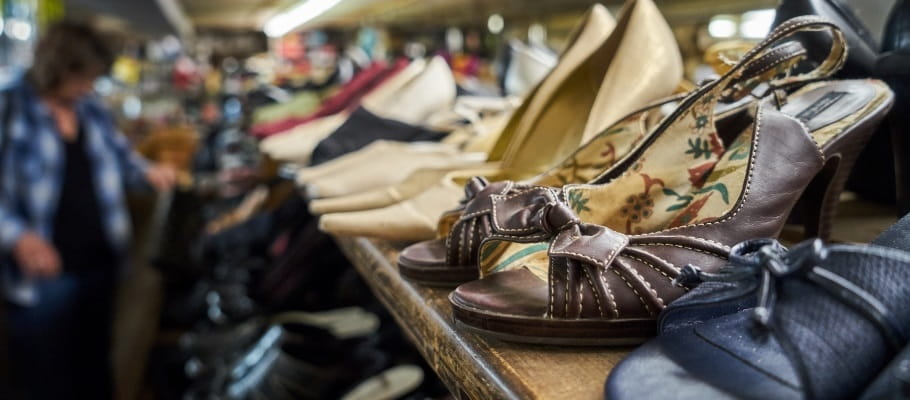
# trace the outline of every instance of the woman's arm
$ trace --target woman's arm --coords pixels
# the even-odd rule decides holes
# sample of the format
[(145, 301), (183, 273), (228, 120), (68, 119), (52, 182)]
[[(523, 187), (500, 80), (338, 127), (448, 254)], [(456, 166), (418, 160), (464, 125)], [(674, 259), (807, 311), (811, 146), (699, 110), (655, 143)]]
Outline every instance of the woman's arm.
[(177, 175), (172, 168), (152, 163), (144, 158), (133, 149), (125, 137), (115, 126), (107, 111), (96, 105), (94, 114), (101, 115), (105, 120), (105, 125), (109, 128), (108, 135), (127, 186), (135, 188), (150, 185), (158, 190), (167, 190), (173, 187)]

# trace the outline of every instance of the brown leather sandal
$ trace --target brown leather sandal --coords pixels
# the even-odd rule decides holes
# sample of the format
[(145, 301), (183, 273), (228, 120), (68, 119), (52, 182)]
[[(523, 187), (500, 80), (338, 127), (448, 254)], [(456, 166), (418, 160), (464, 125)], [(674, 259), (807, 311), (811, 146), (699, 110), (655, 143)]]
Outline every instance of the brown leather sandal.
[[(516, 234), (528, 235), (519, 228), (498, 227), (492, 217), (495, 212), (494, 205), (502, 213), (509, 209), (520, 210), (535, 203), (539, 206), (554, 200), (558, 192), (546, 187), (577, 183), (604, 183), (609, 175), (626, 170), (635, 158), (624, 157), (618, 160), (612, 157), (616, 154), (636, 154), (646, 144), (644, 140), (633, 143), (618, 143), (613, 140), (617, 132), (633, 131), (637, 134), (624, 136), (637, 138), (654, 137), (667, 130), (654, 130), (664, 115), (664, 106), (682, 100), (685, 96), (676, 96), (653, 104), (624, 118), (584, 145), (558, 166), (533, 179), (520, 184), (507, 181), (490, 184), (485, 178), (475, 177), (465, 185), (465, 197), (460, 208), (449, 212), (440, 219), (438, 231), (441, 238), (418, 243), (403, 250), (399, 257), (399, 269), (403, 277), (430, 286), (455, 286), (478, 278), (477, 267), (481, 243), (495, 234), (504, 240)], [(788, 42), (767, 50), (760, 56), (744, 65), (742, 75), (734, 79), (725, 104), (718, 105), (716, 111), (718, 129), (726, 130), (728, 124), (738, 124), (741, 116), (755, 99), (747, 96), (748, 90), (767, 82), (777, 83), (774, 79), (787, 71), (804, 58), (806, 51), (799, 42)], [(616, 149), (623, 145), (635, 145), (632, 149)], [(523, 194), (530, 191), (534, 194)]]
[[(687, 290), (673, 283), (683, 265), (692, 263), (711, 273), (724, 265), (731, 245), (749, 239), (777, 236), (793, 206), (802, 197), (812, 200), (817, 216), (815, 231), (824, 233), (854, 159), (894, 101), (892, 92), (882, 82), (871, 80), (820, 82), (807, 85), (787, 98), (788, 103), (759, 102), (737, 130), (715, 132), (712, 116), (716, 100), (747, 62), (773, 43), (801, 31), (827, 29), (835, 36), (830, 54), (813, 73), (788, 79), (822, 78), (839, 69), (845, 56), (843, 36), (834, 24), (820, 17), (796, 17), (780, 26), (728, 73), (689, 96), (672, 116), (661, 122), (668, 134), (650, 137), (629, 169), (606, 175), (607, 185), (568, 185), (558, 194), (558, 201), (493, 217), (505, 229), (522, 229), (509, 239), (488, 238), (481, 247), (481, 253), (496, 253), (487, 246), (530, 248), (542, 235), (549, 239), (544, 265), (516, 256), (513, 248), (480, 261), (483, 279), (459, 286), (450, 296), (456, 322), (467, 328), (507, 340), (568, 345), (625, 344), (639, 342), (655, 334), (657, 313)], [(707, 160), (711, 165), (703, 169), (680, 168), (677, 158), (663, 150), (682, 142), (691, 145), (686, 155)], [(726, 147), (717, 150), (696, 140), (705, 133), (718, 136)]]

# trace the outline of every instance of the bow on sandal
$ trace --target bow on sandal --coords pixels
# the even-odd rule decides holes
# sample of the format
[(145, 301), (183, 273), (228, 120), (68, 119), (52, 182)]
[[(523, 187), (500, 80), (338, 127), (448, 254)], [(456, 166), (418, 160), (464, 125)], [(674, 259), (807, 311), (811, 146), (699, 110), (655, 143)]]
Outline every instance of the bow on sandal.
[[(840, 66), (844, 57), (843, 38), (834, 24), (817, 17), (800, 17), (783, 24), (726, 74), (692, 93), (657, 129), (663, 134), (650, 136), (628, 168), (605, 174), (606, 184), (567, 185), (558, 193), (558, 205), (547, 206), (543, 222), (529, 225), (549, 239), (549, 245), (521, 243), (523, 239), (486, 239), (479, 250), (482, 279), (459, 286), (450, 296), (456, 322), (471, 329), (508, 340), (560, 344), (623, 344), (641, 341), (655, 333), (657, 314), (686, 291), (673, 283), (685, 264), (699, 265), (707, 273), (716, 271), (726, 264), (731, 246), (750, 239), (777, 236), (798, 199), (809, 205), (803, 213), (812, 223), (807, 232), (824, 234), (855, 155), (891, 106), (893, 94), (879, 81), (837, 81), (812, 83), (787, 96), (755, 104), (747, 118), (734, 125), (721, 126), (714, 123), (715, 103), (728, 92), (737, 89), (733, 84), (748, 63), (776, 42), (802, 31), (827, 29), (834, 38), (830, 55), (812, 72), (788, 79), (793, 82), (826, 77)], [(529, 210), (514, 215), (531, 215)]]
[[(910, 310), (905, 305), (910, 296), (910, 288), (905, 283), (910, 277), (910, 254), (902, 250), (910, 248), (910, 242), (901, 243), (901, 250), (876, 245), (825, 245), (816, 239), (801, 243), (788, 251), (773, 240), (754, 240), (736, 246), (731, 255), (730, 266), (714, 274), (688, 266), (685, 281), (701, 284), (667, 308), (661, 316), (660, 336), (640, 347), (614, 368), (606, 384), (606, 397), (612, 399), (728, 399), (835, 399), (856, 398), (880, 369), (906, 345), (910, 334)], [(907, 230), (910, 226), (906, 218), (891, 229)], [(900, 390), (891, 392), (885, 397), (896, 396)]]
[[(481, 244), (495, 235), (499, 239), (525, 241), (545, 238), (526, 230), (520, 221), (512, 221), (513, 227), (506, 227), (494, 221), (494, 203), (499, 213), (521, 213), (523, 208), (534, 208), (550, 201), (555, 201), (560, 190), (546, 186), (576, 183), (604, 183), (611, 173), (622, 172), (635, 158), (615, 158), (617, 154), (633, 153), (646, 144), (644, 140), (624, 144), (616, 141), (617, 133), (637, 132), (629, 137), (644, 138), (649, 136), (648, 131), (664, 116), (662, 106), (682, 100), (685, 96), (675, 96), (655, 103), (624, 118), (584, 145), (558, 166), (524, 183), (506, 181), (491, 183), (485, 178), (477, 177), (470, 179), (465, 186), (465, 196), (460, 207), (443, 215), (438, 223), (438, 233), (443, 239), (425, 241), (406, 248), (399, 257), (399, 265), (402, 275), (414, 281), (433, 286), (454, 286), (477, 278)], [(806, 51), (799, 42), (789, 42), (774, 47), (744, 66), (742, 76), (737, 78), (725, 96), (726, 104), (716, 106), (718, 126), (736, 123), (756, 99), (746, 96), (752, 89), (785, 73), (805, 57)], [(667, 130), (658, 130), (649, 134), (656, 137)], [(635, 145), (629, 150), (617, 150), (629, 145)], [(621, 162), (625, 167), (614, 168)]]

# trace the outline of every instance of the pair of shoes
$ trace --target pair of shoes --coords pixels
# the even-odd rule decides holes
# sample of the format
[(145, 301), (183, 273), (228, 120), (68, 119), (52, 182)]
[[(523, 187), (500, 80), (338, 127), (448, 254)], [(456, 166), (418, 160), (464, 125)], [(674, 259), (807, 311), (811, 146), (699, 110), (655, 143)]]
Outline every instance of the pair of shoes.
[[(890, 108), (894, 96), (884, 84), (875, 80), (811, 82), (828, 77), (842, 65), (846, 54), (843, 37), (835, 24), (817, 17), (799, 17), (782, 24), (727, 73), (685, 97), (674, 111), (649, 130), (642, 145), (587, 184), (572, 184), (560, 188), (472, 182), (466, 190), (471, 200), (457, 214), (444, 246), (435, 241), (416, 245), (402, 252), (399, 262), (403, 276), (437, 284), (457, 284), (463, 279), (483, 278), (460, 286), (449, 296), (458, 325), (508, 340), (574, 345), (638, 343), (655, 333), (657, 313), (686, 292), (673, 283), (684, 264), (691, 263), (713, 272), (723, 266), (732, 245), (748, 239), (777, 236), (791, 211), (800, 199), (807, 215), (807, 235), (826, 236), (845, 179), (860, 148)], [(815, 70), (790, 77), (785, 73), (792, 63), (773, 60), (793, 60), (801, 46), (774, 44), (797, 33), (824, 29), (832, 34), (832, 48)], [(775, 97), (746, 103), (745, 112), (717, 119), (718, 101), (742, 99), (762, 82)], [(803, 86), (787, 96), (779, 88)]]
[[(420, 125), (428, 121), (433, 114), (451, 108), (456, 93), (454, 77), (445, 60), (440, 57), (435, 57), (429, 61), (416, 60), (363, 97), (359, 107), (351, 111), (360, 110), (369, 121), (379, 120), (389, 120), (408, 125)], [(260, 150), (275, 159), (308, 164), (315, 148), (324, 140), (335, 133), (350, 117), (350, 110), (340, 113), (329, 115), (292, 128), (286, 132), (277, 134), (260, 142)]]
[[(682, 61), (672, 33), (651, 0), (632, 0), (627, 3), (615, 25), (604, 7), (595, 5), (588, 13), (556, 66), (513, 113), (491, 150), (484, 167), (449, 172), (438, 182), (414, 189), (414, 196), (399, 203), (378, 209), (322, 215), (319, 228), (331, 234), (354, 236), (371, 236), (394, 240), (423, 240), (435, 236), (437, 219), (443, 212), (456, 206), (462, 194), (462, 185), (470, 176), (480, 175), (493, 178), (519, 180), (529, 178), (551, 167), (626, 114), (670, 93), (678, 86), (682, 73)], [(618, 148), (630, 149), (626, 143), (639, 141), (641, 137), (623, 132), (615, 136)]]
[[(441, 115), (431, 124), (452, 132), (439, 142), (407, 142), (398, 136), (401, 141), (377, 140), (362, 149), (333, 159), (327, 162), (296, 170), (296, 182), (303, 187), (309, 199), (331, 198), (351, 195), (401, 183), (411, 174), (421, 169), (440, 169), (459, 170), (482, 164), (494, 142), (498, 128), (508, 116), (513, 104), (507, 99), (481, 99), (462, 97), (457, 100), (451, 115)], [(371, 137), (383, 137), (381, 124), (368, 124), (356, 133), (351, 130), (353, 135), (368, 133)], [(319, 160), (314, 151), (313, 165)], [(462, 122), (466, 119), (470, 122), (466, 126)], [(392, 131), (407, 131), (399, 128)]]
[[(660, 335), (634, 351), (613, 369), (606, 384), (605, 397), (611, 399), (701, 399), (705, 398), (844, 399), (850, 398), (879, 399), (906, 397), (908, 349), (898, 354), (907, 345), (910, 334), (910, 310), (905, 306), (910, 296), (910, 290), (905, 283), (910, 277), (910, 218), (905, 217), (869, 245), (824, 244), (817, 239), (801, 243), (787, 250), (771, 239), (746, 241), (732, 248), (729, 266), (712, 275), (689, 265), (681, 282), (701, 284), (664, 310), (658, 322)], [(875, 377), (890, 360), (891, 366)]]
[(336, 339), (345, 340), (369, 335), (377, 331), (379, 324), (378, 316), (356, 307), (350, 307), (318, 312), (284, 312), (267, 318), (258, 317), (236, 324), (211, 330), (188, 332), (179, 337), (179, 347), (187, 360), (184, 368), (188, 377), (193, 378), (207, 374), (220, 362), (233, 359), (255, 343), (263, 340), (264, 334), (270, 330), (281, 329), (283, 335), (304, 335), (305, 331), (298, 327), (314, 327), (329, 333)]
[(330, 162), (301, 170), (297, 172), (297, 184), (304, 183), (305, 191), (308, 199), (330, 198), (360, 193), (400, 183), (413, 173), (422, 169), (442, 169), (455, 170), (481, 164), (486, 159), (486, 154), (480, 152), (466, 153), (453, 146), (442, 143), (430, 142), (406, 142), (383, 140), (377, 140), (362, 149), (335, 159)]
[(240, 346), (242, 350), (230, 352), (209, 365), (185, 398), (225, 398), (236, 399), (259, 398), (301, 398), (310, 399), (335, 398), (357, 383), (383, 370), (388, 364), (388, 357), (375, 348), (375, 330), (379, 321), (372, 315), (372, 330), (363, 330), (356, 337), (340, 338), (318, 325), (309, 322), (278, 321), (268, 327), (253, 341), (245, 346)]
[[(665, 106), (683, 100), (681, 96), (664, 103), (656, 103), (628, 116), (583, 146), (558, 166), (520, 184), (507, 181), (490, 184), (488, 179), (474, 177), (466, 185), (463, 206), (448, 212), (439, 220), (438, 233), (442, 239), (431, 240), (408, 247), (400, 254), (399, 263), (402, 274), (410, 279), (431, 285), (454, 286), (478, 278), (478, 257), (484, 240), (494, 234), (493, 229), (497, 228), (500, 234), (508, 232), (508, 228), (498, 229), (514, 213), (532, 204), (539, 206), (558, 200), (559, 192), (548, 188), (570, 184), (605, 183), (613, 179), (610, 174), (617, 175), (625, 172), (616, 164), (633, 165), (641, 155), (624, 157), (617, 162), (617, 154), (635, 154), (652, 145), (647, 141), (630, 142), (618, 150), (615, 135), (630, 132), (633, 137), (656, 137), (670, 134), (668, 126), (659, 124), (666, 117)], [(744, 72), (730, 85), (742, 87), (753, 87), (772, 77), (767, 73), (787, 70), (802, 60), (805, 54), (803, 46), (792, 42), (778, 46), (742, 66)], [(714, 120), (719, 130), (741, 130), (753, 101), (747, 96), (741, 100), (729, 98), (727, 104), (718, 104), (715, 108)], [(691, 169), (698, 174), (694, 178), (706, 177), (713, 163), (701, 164), (702, 158), (710, 154), (690, 154), (687, 149), (681, 162), (700, 164)], [(711, 132), (707, 132), (709, 137), (696, 139), (705, 145), (721, 140), (710, 137)], [(689, 126), (680, 123), (679, 134), (688, 135)], [(492, 219), (497, 209), (502, 221)]]

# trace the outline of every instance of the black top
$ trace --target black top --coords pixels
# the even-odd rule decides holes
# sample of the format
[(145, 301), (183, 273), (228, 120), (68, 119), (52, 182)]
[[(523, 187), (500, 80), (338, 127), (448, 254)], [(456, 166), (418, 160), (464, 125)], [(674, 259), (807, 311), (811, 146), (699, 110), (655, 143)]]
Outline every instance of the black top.
[(98, 267), (113, 268), (114, 253), (108, 240), (104, 229), (95, 188), (92, 160), (88, 157), (85, 147), (84, 130), (80, 127), (77, 139), (73, 141), (64, 141), (65, 153), (65, 163), (63, 185), (54, 222), (53, 242), (61, 257), (64, 269), (71, 271)]

